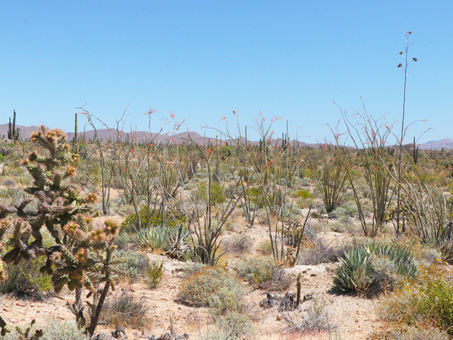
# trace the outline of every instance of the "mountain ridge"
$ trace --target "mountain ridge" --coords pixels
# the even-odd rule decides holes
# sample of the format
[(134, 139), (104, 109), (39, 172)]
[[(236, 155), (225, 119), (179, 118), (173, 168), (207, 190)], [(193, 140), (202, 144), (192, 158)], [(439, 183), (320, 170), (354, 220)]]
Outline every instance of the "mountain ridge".
[[(170, 143), (181, 144), (191, 141), (200, 145), (205, 145), (218, 143), (233, 142), (231, 139), (224, 140), (211, 137), (205, 137), (194, 131), (187, 131), (173, 134), (165, 133), (167, 134), (152, 133), (144, 131), (129, 132), (117, 132), (116, 130), (103, 128), (96, 130), (98, 138), (102, 140), (115, 140), (118, 133), (119, 133), (123, 140), (134, 137), (138, 142)], [(453, 138), (444, 138), (437, 141), (430, 141), (417, 145), (421, 150), (453, 150)], [(28, 139), (31, 133), (37, 130), (40, 126), (28, 126), (16, 125), (20, 130), (20, 139)], [(322, 144), (300, 142), (292, 140), (290, 143), (302, 147), (317, 147)], [(10, 125), (8, 124), (0, 124), (0, 137), (5, 140)], [(91, 139), (96, 135), (94, 130), (87, 131), (78, 133), (80, 139), (85, 133), (85, 138)], [(74, 139), (74, 132), (66, 132), (68, 140)], [(272, 144), (281, 145), (281, 139), (272, 139)], [(251, 145), (258, 145), (260, 141), (249, 141), (247, 142)], [(241, 143), (245, 142), (245, 138), (241, 137)]]

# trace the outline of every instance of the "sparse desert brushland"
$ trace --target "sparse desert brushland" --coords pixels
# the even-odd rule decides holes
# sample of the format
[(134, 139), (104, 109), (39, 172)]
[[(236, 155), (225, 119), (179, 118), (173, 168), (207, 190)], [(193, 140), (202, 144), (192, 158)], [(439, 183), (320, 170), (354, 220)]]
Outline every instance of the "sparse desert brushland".
[[(0, 282), (0, 325), (3, 339), (100, 339), (119, 338), (146, 339), (451, 339), (453, 335), (452, 267), (453, 255), (452, 152), (404, 148), (402, 155), (402, 176), (398, 176), (399, 151), (370, 135), (362, 135), (363, 144), (352, 147), (328, 144), (308, 146), (286, 139), (274, 140), (263, 120), (259, 123), (260, 139), (253, 142), (224, 133), (223, 140), (196, 138), (187, 133), (177, 139), (150, 134), (139, 139), (114, 130), (104, 139), (84, 136), (68, 139), (63, 131), (39, 127), (28, 140), (0, 141)], [(358, 121), (365, 128), (375, 121)]]

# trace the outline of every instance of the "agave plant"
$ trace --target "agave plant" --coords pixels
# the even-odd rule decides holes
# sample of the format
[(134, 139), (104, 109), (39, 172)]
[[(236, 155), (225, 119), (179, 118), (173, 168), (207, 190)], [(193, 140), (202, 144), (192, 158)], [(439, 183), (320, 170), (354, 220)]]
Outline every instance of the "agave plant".
[(405, 247), (395, 244), (391, 245), (387, 244), (380, 244), (372, 243), (367, 246), (367, 248), (370, 253), (383, 256), (388, 257), (391, 262), (395, 265), (396, 273), (398, 275), (405, 276), (411, 279), (418, 275), (418, 268), (414, 261), (410, 250)]
[(357, 249), (353, 249), (346, 253), (343, 257), (339, 259), (341, 263), (334, 276), (334, 285), (342, 291), (347, 292), (357, 291), (358, 292), (366, 292), (372, 284), (374, 271), (371, 260), (371, 253), (366, 249), (361, 248)]
[(142, 229), (137, 232), (135, 236), (135, 240), (141, 245), (146, 248), (157, 249), (164, 249), (167, 240), (167, 236), (169, 232), (167, 227), (158, 227), (152, 226), (154, 227), (149, 227)]
[(165, 248), (166, 251), (163, 253), (173, 258), (181, 259), (188, 252), (190, 248), (188, 242), (189, 232), (183, 229), (183, 225), (180, 226), (176, 235), (170, 233)]

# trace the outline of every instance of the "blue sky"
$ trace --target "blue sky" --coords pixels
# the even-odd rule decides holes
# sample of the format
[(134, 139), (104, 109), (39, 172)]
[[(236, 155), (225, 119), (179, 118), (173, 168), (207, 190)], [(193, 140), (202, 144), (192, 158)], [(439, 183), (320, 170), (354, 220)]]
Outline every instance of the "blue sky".
[[(362, 109), (361, 96), (369, 112), (380, 118), (385, 113), (390, 122), (401, 119), (403, 72), (395, 66), (403, 60), (397, 53), (405, 46), (405, 31), (412, 30), (410, 56), (418, 57), (418, 62), (410, 65), (407, 92), (407, 122), (428, 119), (427, 123), (417, 123), (407, 132), (408, 139), (421, 135), (427, 128), (434, 128), (421, 137), (421, 142), (452, 136), (453, 116), (451, 108), (453, 36), (453, 1), (204, 1), (0, 1), (0, 123), (6, 123), (15, 108), (21, 125), (36, 125), (43, 123), (50, 127), (73, 131), (73, 119), (77, 107), (86, 103), (85, 108), (112, 126), (128, 104), (127, 127), (147, 130), (147, 118), (144, 114), (150, 107), (158, 110), (152, 117), (153, 131), (158, 131), (173, 111), (176, 121), (186, 120), (181, 128), (202, 132), (201, 126), (223, 128), (225, 120), (219, 121), (224, 115), (232, 125), (234, 119), (232, 111), (237, 109), (241, 126), (252, 125), (260, 110), (268, 120), (275, 116), (285, 117), (289, 122), (291, 136), (310, 143), (332, 138), (325, 123), (335, 125), (341, 114), (332, 100), (351, 114)], [(286, 123), (277, 121), (274, 126), (277, 135), (284, 131)], [(78, 129), (85, 123), (81, 117)], [(216, 135), (212, 130), (206, 135)]]

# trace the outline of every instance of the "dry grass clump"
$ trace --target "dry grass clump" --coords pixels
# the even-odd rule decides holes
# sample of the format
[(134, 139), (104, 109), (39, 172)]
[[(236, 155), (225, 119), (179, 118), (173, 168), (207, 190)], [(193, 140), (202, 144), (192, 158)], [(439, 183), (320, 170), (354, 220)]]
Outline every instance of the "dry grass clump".
[(326, 333), (331, 334), (337, 328), (329, 318), (326, 302), (321, 298), (317, 297), (311, 301), (311, 302), (304, 312), (304, 313), (301, 319), (290, 313), (284, 314), (283, 317), (288, 326), (288, 332), (292, 334), (296, 333), (302, 337), (305, 335), (312, 335), (322, 333)]
[(128, 291), (124, 290), (121, 294), (107, 300), (102, 311), (101, 318), (107, 322), (110, 325), (115, 327), (120, 326), (136, 328), (143, 327), (147, 320), (146, 315), (149, 310), (149, 308), (143, 299), (138, 298)]

